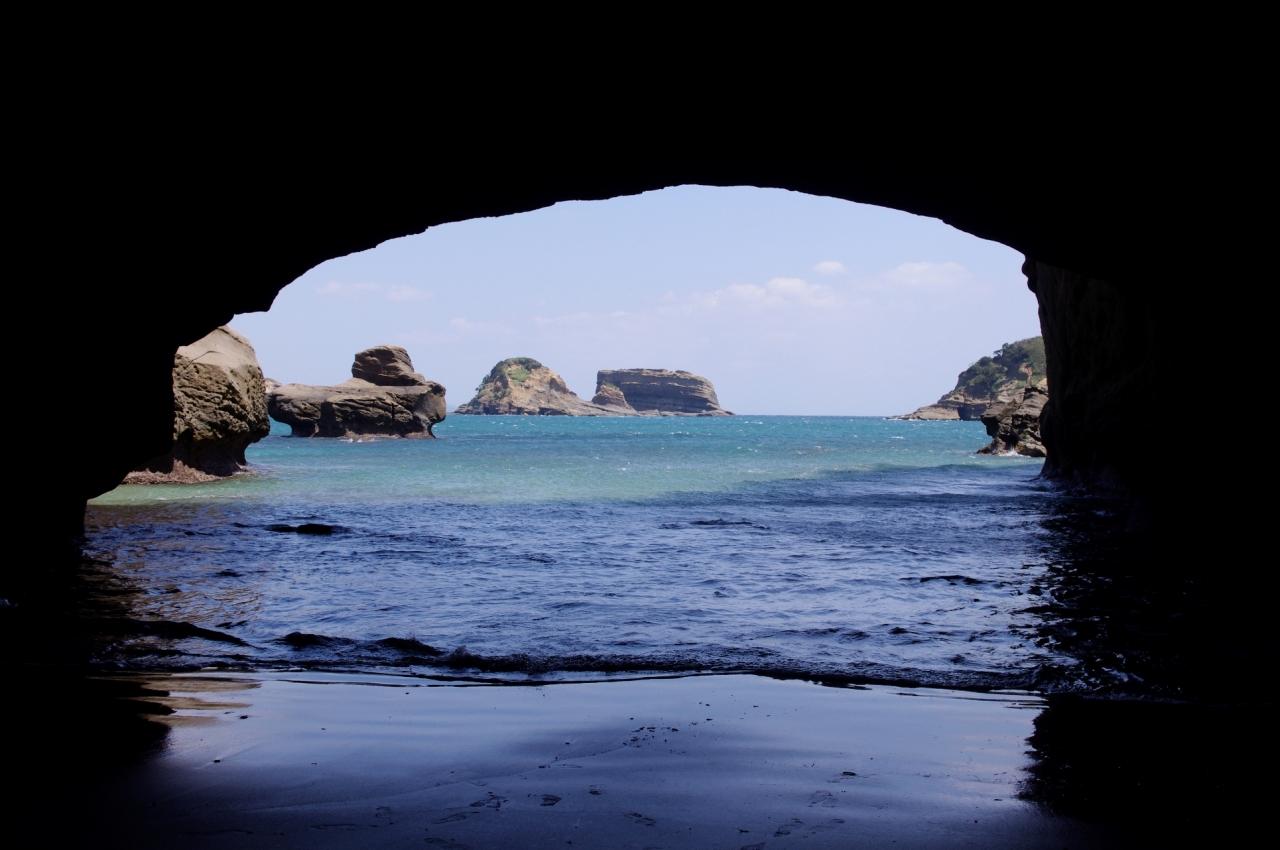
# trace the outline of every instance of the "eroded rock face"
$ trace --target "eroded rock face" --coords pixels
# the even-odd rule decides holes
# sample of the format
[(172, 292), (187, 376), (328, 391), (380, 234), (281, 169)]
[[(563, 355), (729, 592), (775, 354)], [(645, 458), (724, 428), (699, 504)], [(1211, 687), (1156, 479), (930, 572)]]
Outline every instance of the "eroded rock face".
[(601, 382), (598, 386), (596, 393), (592, 400), (593, 405), (611, 406), (634, 412), (634, 408), (629, 404), (621, 390), (612, 384)]
[(270, 417), (291, 426), (293, 436), (304, 437), (433, 437), (432, 426), (446, 418), (445, 387), (414, 372), (407, 350), (394, 346), (377, 346), (355, 354), (351, 379), (334, 386), (317, 386), (294, 384), (278, 386), (267, 395)]
[(246, 467), (245, 448), (269, 433), (264, 377), (249, 339), (226, 326), (220, 327), (191, 345), (178, 348), (173, 367), (174, 416), (172, 449), (166, 454), (153, 458), (127, 474), (123, 484), (190, 483), (214, 480), (234, 474)]
[(1047, 453), (1041, 439), (1040, 427), (1041, 413), (1048, 399), (1046, 388), (1029, 386), (1016, 393), (1012, 398), (1003, 397), (988, 407), (981, 417), (988, 434), (993, 438), (991, 444), (979, 450), (980, 454), (1014, 453), (1031, 457), (1046, 457)]
[[(1036, 294), (1047, 353), (1053, 394), (1042, 413), (1041, 428), (1048, 454), (1043, 476), (1125, 496), (1137, 490), (1150, 499), (1166, 498), (1186, 485), (1184, 481), (1167, 487), (1168, 493), (1157, 492), (1151, 484), (1176, 445), (1168, 435), (1177, 433), (1178, 406), (1169, 402), (1187, 387), (1208, 385), (1190, 345), (1181, 356), (1176, 350), (1196, 321), (1179, 325), (1168, 319), (1173, 299), (1157, 299), (1136, 289), (1116, 286), (1102, 279), (1029, 259), (1022, 265), (1030, 289)], [(1209, 313), (1218, 307), (1211, 299), (1188, 300), (1196, 309)]]
[(597, 398), (615, 398), (615, 390), (634, 411), (643, 415), (730, 416), (734, 414), (721, 408), (712, 383), (706, 378), (683, 371), (650, 369), (599, 370), (597, 378)]
[(609, 416), (627, 415), (631, 410), (616, 406), (584, 401), (569, 389), (562, 377), (532, 358), (518, 357), (504, 360), (495, 365), (479, 386), (475, 398), (454, 410), (457, 415), (542, 415)]
[(380, 386), (422, 386), (428, 383), (422, 375), (414, 371), (408, 352), (403, 347), (383, 345), (367, 349), (356, 354), (352, 370), (353, 377)]

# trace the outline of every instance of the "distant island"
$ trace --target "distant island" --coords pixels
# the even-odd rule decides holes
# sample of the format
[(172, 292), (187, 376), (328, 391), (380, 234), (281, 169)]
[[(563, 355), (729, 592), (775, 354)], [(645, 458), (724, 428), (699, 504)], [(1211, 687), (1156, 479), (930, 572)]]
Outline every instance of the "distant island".
[(1048, 399), (1048, 381), (1043, 337), (1037, 336), (1004, 345), (990, 356), (982, 357), (959, 374), (955, 388), (933, 404), (896, 419), (950, 421), (982, 421), (993, 441), (979, 453), (1016, 454), (1035, 457), (1046, 457), (1046, 451), (1040, 438), (1039, 421), (1041, 412)]
[(589, 402), (570, 390), (562, 377), (533, 358), (516, 357), (500, 361), (482, 381), (474, 398), (456, 409), (453, 413), (466, 415), (662, 416), (730, 416), (734, 414), (721, 408), (711, 382), (703, 377), (682, 371), (647, 369), (604, 370), (598, 371), (596, 394)]

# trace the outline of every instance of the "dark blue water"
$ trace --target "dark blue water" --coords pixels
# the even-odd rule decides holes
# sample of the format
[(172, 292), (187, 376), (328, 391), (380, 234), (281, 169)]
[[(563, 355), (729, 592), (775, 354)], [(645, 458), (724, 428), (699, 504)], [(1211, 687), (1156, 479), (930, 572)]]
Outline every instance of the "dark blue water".
[[(514, 678), (604, 675), (622, 671), (740, 670), (987, 687), (1028, 687), (1043, 666), (1071, 663), (1036, 645), (1033, 609), (1045, 577), (1043, 517), (1057, 497), (1037, 481), (1039, 461), (973, 455), (988, 439), (978, 423), (927, 423), (844, 418), (608, 419), (452, 417), (438, 427), (439, 440), (384, 440), (365, 444), (271, 436), (249, 451), (254, 473), (215, 485), (120, 488), (89, 507), (91, 553), (103, 563), (102, 588), (129, 602), (131, 619), (192, 625), (208, 632), (134, 634), (103, 649), (104, 659), (139, 666), (211, 664), (395, 667)], [(332, 534), (298, 534), (288, 528), (325, 525)]]

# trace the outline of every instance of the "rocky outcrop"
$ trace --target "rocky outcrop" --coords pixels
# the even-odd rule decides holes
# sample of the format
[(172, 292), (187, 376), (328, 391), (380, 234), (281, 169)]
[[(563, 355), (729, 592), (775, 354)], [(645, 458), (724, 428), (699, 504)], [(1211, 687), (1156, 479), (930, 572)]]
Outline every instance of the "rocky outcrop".
[(415, 372), (407, 350), (402, 347), (381, 345), (357, 353), (352, 367), (352, 377), (379, 386), (404, 386), (421, 387), (430, 383), (420, 374)]
[(596, 393), (592, 400), (593, 404), (604, 406), (611, 406), (634, 412), (634, 408), (628, 403), (625, 396), (618, 387), (610, 383), (598, 380), (598, 385)]
[(279, 386), (267, 395), (270, 417), (289, 425), (295, 437), (433, 437), (432, 427), (446, 417), (445, 388), (415, 372), (406, 349), (395, 346), (377, 346), (355, 354), (351, 379), (335, 386), (317, 386), (294, 384)]
[(732, 413), (721, 408), (712, 383), (706, 378), (688, 372), (654, 369), (621, 369), (598, 371), (596, 399), (616, 399), (619, 394), (633, 411), (642, 415), (710, 416), (732, 416)]
[(192, 483), (214, 480), (235, 474), (246, 467), (245, 448), (270, 432), (263, 374), (249, 340), (230, 328), (220, 327), (191, 345), (178, 348), (173, 362), (172, 379), (174, 401), (173, 442), (171, 450), (140, 465), (126, 475), (123, 484)]
[(907, 415), (895, 418), (917, 420), (952, 420), (979, 421), (987, 409), (993, 405), (1004, 407), (1023, 387), (1044, 385), (1047, 369), (1044, 341), (1042, 337), (1033, 337), (1004, 345), (991, 356), (981, 358), (959, 374), (955, 388), (934, 404), (923, 407)]
[(993, 439), (991, 444), (979, 450), (979, 454), (1007, 454), (1012, 453), (1032, 457), (1046, 457), (1047, 453), (1041, 440), (1040, 425), (1042, 411), (1048, 399), (1047, 390), (1040, 387), (1027, 386), (1011, 398), (1002, 398), (988, 407), (980, 418), (988, 433)]
[(457, 415), (559, 415), (582, 416), (614, 416), (634, 414), (631, 409), (615, 405), (584, 401), (569, 389), (562, 377), (532, 358), (518, 357), (504, 360), (495, 365), (479, 386), (475, 398), (454, 410)]

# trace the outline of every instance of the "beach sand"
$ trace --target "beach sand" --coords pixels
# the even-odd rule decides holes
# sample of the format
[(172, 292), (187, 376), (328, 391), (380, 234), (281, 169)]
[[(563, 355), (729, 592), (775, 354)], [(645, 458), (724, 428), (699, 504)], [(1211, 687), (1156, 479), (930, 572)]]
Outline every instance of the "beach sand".
[(170, 708), (167, 742), (155, 754), (96, 783), (79, 813), (87, 841), (99, 847), (333, 847), (610, 848), (1109, 847), (1109, 835), (1018, 798), (1030, 762), (1027, 739), (1044, 704), (1036, 697), (918, 689), (833, 687), (742, 674), (522, 686), (461, 684), (409, 677), (307, 673), (190, 674), (149, 678)]

